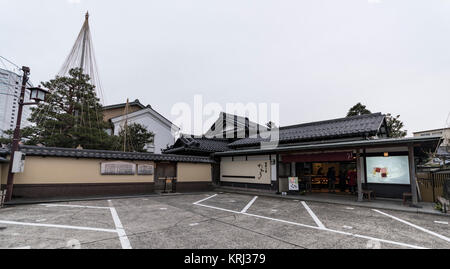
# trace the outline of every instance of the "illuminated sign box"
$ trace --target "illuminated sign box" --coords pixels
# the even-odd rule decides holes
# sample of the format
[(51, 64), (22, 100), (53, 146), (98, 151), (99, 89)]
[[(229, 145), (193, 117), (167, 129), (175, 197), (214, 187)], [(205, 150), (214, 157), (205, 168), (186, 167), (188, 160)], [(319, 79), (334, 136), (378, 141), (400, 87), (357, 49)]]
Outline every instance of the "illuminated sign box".
[(367, 157), (366, 162), (367, 182), (370, 183), (393, 184), (399, 184), (410, 185), (409, 162), (408, 156), (392, 156), (390, 157)]

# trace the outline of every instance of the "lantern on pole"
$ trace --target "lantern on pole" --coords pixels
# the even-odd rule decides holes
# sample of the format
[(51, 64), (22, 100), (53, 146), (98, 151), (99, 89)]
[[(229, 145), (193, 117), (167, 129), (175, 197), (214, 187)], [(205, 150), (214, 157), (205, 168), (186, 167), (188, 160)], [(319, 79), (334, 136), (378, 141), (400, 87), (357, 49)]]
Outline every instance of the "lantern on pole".
[(41, 101), (45, 101), (45, 98), (49, 91), (41, 88), (40, 85), (37, 87), (31, 87), (26, 89), (30, 90), (30, 98), (38, 103)]

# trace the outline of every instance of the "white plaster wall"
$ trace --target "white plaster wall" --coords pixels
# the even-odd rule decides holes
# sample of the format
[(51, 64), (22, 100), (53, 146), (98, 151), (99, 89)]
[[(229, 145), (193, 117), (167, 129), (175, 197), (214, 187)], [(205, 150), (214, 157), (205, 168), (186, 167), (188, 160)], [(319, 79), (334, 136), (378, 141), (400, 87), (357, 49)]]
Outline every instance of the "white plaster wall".
[[(170, 127), (163, 123), (159, 120), (154, 118), (148, 113), (145, 113), (138, 116), (132, 117), (127, 118), (128, 124), (138, 123), (146, 127), (148, 131), (154, 132), (154, 153), (161, 153), (161, 150), (166, 148), (168, 144), (169, 145), (173, 145), (175, 141), (174, 135), (172, 135)], [(121, 121), (114, 123), (114, 134), (117, 136), (121, 128)]]
[[(261, 155), (259, 156), (247, 156), (247, 160), (245, 160), (245, 156), (239, 156), (233, 157), (233, 160), (227, 157), (221, 158), (220, 167), (221, 178), (220, 180), (224, 182), (254, 183), (255, 184), (270, 184), (272, 175), (272, 169), (269, 158), (269, 155)], [(262, 165), (263, 167), (267, 167), (267, 171), (261, 171), (258, 165)], [(241, 178), (240, 176), (249, 177), (253, 178)]]

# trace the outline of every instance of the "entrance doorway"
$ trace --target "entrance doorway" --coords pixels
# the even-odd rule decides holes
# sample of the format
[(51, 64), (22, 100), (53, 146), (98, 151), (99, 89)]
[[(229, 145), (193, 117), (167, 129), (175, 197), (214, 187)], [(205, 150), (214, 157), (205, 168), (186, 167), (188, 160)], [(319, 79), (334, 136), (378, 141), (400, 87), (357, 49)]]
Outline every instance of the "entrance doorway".
[(296, 162), (295, 165), (296, 176), (298, 177), (300, 186), (306, 191), (315, 192), (349, 193), (355, 192), (356, 186), (356, 162), (350, 161), (345, 162)]
[[(298, 178), (298, 186), (300, 192), (316, 192), (320, 193), (324, 192), (341, 193), (353, 193), (357, 188), (356, 158), (352, 152), (343, 152), (303, 153), (289, 153), (281, 155), (281, 162), (279, 162), (278, 171), (279, 182), (287, 182), (289, 177)], [(280, 184), (280, 190), (284, 191), (288, 185), (284, 186)], [(285, 181), (283, 177), (287, 179)]]
[(172, 183), (173, 184), (174, 184), (176, 179), (176, 163), (172, 163), (169, 162), (165, 163), (157, 163), (156, 167), (155, 180), (154, 178), (155, 183), (155, 187), (154, 188), (155, 192), (160, 192), (169, 191), (173, 189)]

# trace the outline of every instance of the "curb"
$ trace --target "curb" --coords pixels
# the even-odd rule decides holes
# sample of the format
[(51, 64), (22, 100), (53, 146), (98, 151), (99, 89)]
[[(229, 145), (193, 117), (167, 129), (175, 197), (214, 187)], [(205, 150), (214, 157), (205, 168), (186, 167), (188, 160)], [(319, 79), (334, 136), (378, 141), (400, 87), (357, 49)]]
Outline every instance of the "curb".
[(194, 195), (198, 194), (211, 193), (205, 190), (204, 192), (193, 192), (173, 193), (157, 194), (159, 193), (151, 194), (136, 195), (116, 196), (100, 196), (90, 197), (68, 198), (47, 199), (37, 200), (33, 200), (11, 201), (4, 204), (4, 207), (10, 206), (29, 205), (33, 204), (50, 203), (72, 202), (81, 201), (89, 201), (104, 200), (123, 199), (146, 198), (171, 196), (188, 195)]

